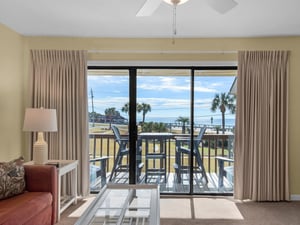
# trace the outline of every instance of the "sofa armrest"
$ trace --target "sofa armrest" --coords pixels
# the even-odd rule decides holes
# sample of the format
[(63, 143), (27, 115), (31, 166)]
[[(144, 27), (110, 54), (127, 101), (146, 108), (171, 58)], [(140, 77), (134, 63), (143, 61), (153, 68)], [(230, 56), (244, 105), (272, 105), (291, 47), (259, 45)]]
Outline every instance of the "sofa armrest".
[(52, 207), (52, 224), (54, 224), (57, 220), (58, 194), (57, 196), (58, 190), (57, 191), (58, 185), (57, 183), (58, 181), (57, 169), (55, 166), (45, 165), (24, 165), (25, 172), (25, 176), (26, 190), (30, 192), (49, 192), (51, 193), (53, 198)]

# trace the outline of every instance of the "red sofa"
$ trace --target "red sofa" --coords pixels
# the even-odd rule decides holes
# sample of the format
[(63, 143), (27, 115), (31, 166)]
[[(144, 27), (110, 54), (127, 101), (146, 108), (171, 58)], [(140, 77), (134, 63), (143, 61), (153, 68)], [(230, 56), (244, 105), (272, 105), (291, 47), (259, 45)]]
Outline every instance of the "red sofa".
[(2, 200), (0, 200), (0, 225), (52, 225), (56, 223), (57, 217), (57, 169), (55, 166), (41, 165), (25, 165), (25, 175), (26, 189), (24, 193)]

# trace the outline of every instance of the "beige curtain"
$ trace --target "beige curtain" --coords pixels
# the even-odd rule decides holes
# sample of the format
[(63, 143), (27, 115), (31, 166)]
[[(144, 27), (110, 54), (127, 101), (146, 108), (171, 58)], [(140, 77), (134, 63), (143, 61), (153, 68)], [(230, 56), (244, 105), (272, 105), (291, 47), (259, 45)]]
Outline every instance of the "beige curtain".
[(31, 50), (32, 68), (32, 74), (31, 78), (32, 90), (32, 106), (36, 108), (40, 107), (57, 109), (58, 132), (52, 133), (46, 133), (45, 137), (48, 143), (49, 153), (49, 159), (58, 159), (79, 160), (78, 173), (78, 194), (83, 196), (87, 195), (89, 191), (88, 166), (88, 136), (87, 91), (87, 53), (84, 51), (47, 50)]
[(235, 198), (242, 199), (248, 199), (258, 201), (276, 201), (289, 200), (288, 152), (288, 69), (289, 53), (286, 51), (243, 51), (238, 53), (237, 104), (235, 142), (235, 188), (234, 192)]

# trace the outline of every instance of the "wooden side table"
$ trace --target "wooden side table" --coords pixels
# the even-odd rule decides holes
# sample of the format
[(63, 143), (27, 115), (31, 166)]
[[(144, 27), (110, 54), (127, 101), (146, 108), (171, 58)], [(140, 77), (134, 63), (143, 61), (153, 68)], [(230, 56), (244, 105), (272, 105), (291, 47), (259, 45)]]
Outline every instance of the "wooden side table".
[[(68, 207), (73, 203), (73, 204), (77, 204), (77, 172), (78, 160), (48, 160), (46, 164), (49, 165), (53, 165), (57, 167), (58, 171), (58, 182), (57, 180), (58, 188), (58, 194), (57, 221), (61, 220), (60, 219), (60, 214)], [(67, 174), (68, 173), (72, 174), (71, 175), (71, 185), (72, 189), (71, 192), (71, 196), (61, 196), (61, 181), (63, 176)], [(34, 165), (34, 161), (32, 161), (24, 163), (26, 165)]]

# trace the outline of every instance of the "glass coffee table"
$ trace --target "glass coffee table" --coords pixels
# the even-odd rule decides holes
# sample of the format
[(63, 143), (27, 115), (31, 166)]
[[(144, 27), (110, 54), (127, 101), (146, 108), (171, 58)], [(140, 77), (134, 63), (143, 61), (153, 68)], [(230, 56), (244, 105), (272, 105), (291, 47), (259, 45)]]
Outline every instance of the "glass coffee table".
[(157, 185), (138, 185), (116, 184), (107, 184), (100, 192), (95, 199), (74, 225), (84, 225), (88, 224), (95, 225), (141, 225), (160, 225), (159, 186)]

